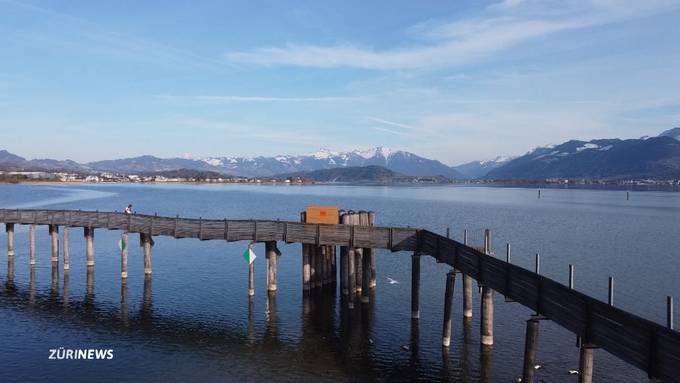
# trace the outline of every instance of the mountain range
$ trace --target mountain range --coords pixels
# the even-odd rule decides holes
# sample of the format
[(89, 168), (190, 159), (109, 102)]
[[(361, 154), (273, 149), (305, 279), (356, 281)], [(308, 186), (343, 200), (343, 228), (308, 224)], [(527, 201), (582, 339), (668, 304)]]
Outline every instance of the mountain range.
[(439, 161), (422, 157), (409, 152), (379, 147), (369, 149), (340, 152), (323, 149), (311, 154), (249, 157), (161, 158), (148, 155), (130, 158), (99, 161), (81, 164), (70, 160), (35, 159), (29, 160), (0, 149), (0, 170), (37, 170), (48, 171), (137, 173), (162, 172), (180, 170), (191, 170), (248, 177), (268, 177), (330, 169), (375, 166), (384, 167), (395, 174), (407, 176), (441, 176), (451, 179), (531, 179), (554, 178), (611, 178), (622, 177), (680, 178), (680, 126), (666, 131), (655, 137), (643, 137), (639, 139), (600, 139), (587, 141), (571, 140), (559, 145), (550, 145), (536, 148), (520, 156), (500, 156), (491, 160), (470, 162), (456, 166), (448, 166)]

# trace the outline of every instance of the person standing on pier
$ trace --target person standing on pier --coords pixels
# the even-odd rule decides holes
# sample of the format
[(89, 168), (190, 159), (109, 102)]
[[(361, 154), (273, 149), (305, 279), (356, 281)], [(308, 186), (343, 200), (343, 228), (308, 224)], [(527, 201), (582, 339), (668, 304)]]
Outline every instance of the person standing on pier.
[(134, 212), (132, 204), (130, 204), (124, 209), (125, 214), (130, 214), (128, 215), (134, 214)]

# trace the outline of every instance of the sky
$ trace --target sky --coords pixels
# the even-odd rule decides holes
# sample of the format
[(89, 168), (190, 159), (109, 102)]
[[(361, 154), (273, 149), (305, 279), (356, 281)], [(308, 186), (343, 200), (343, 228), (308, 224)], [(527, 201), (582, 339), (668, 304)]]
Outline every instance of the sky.
[(30, 1), (0, 0), (0, 148), (30, 158), (72, 159), (81, 162), (149, 154), (164, 157), (249, 156), (311, 153), (323, 147), (338, 151), (381, 146), (408, 151), (452, 165), (525, 152), (535, 147), (571, 139), (630, 138), (655, 135), (680, 123), (680, 0), (616, 0), (394, 1), (113, 1)]

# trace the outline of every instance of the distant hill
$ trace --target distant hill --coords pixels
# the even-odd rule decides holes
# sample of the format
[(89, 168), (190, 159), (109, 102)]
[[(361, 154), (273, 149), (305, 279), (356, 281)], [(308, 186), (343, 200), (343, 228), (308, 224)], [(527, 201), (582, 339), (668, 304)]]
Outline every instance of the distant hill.
[(324, 169), (302, 172), (288, 173), (275, 176), (272, 178), (281, 179), (290, 179), (299, 178), (319, 182), (356, 183), (402, 183), (421, 182), (438, 183), (451, 182), (448, 178), (441, 176), (429, 177), (431, 176), (409, 176), (400, 174), (381, 166), (372, 165), (361, 167), (351, 167)]
[(176, 170), (172, 170), (152, 172), (146, 172), (140, 173), (140, 175), (149, 176), (160, 176), (168, 178), (190, 178), (202, 180), (207, 179), (215, 179), (228, 177), (226, 175), (217, 172), (209, 171), (204, 171), (192, 169), (178, 169)]

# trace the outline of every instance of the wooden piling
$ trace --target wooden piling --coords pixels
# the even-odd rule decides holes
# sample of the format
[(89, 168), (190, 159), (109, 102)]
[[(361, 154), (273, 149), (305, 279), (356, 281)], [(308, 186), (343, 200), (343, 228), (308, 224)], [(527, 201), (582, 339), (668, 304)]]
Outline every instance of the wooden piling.
[[(340, 246), (340, 273), (341, 291), (342, 295), (349, 295), (349, 281), (348, 276), (349, 272), (348, 253), (348, 247), (344, 246)], [(344, 225), (348, 225), (350, 221), (349, 215), (347, 213), (343, 213), (340, 217), (340, 223)]]
[(140, 240), (143, 248), (144, 266), (144, 275), (152, 275), (152, 256), (151, 251), (152, 253), (153, 240), (150, 234), (140, 233)]
[(608, 304), (611, 306), (615, 305), (614, 304), (614, 278), (610, 276), (608, 280)]
[[(482, 345), (487, 346), (493, 345), (493, 317), (494, 313), (493, 302), (493, 290), (489, 287), (483, 284), (481, 294), (481, 312), (480, 335)], [(490, 255), (492, 251), (491, 248), (491, 234), (489, 229), (486, 228), (484, 238), (484, 250), (485, 254)]]
[(277, 289), (276, 278), (277, 280), (277, 262), (276, 241), (267, 241), (265, 244), (266, 258), (268, 263), (267, 286), (267, 292), (275, 292)]
[[(310, 291), (311, 287), (311, 277), (310, 254), (310, 244), (302, 244), (302, 265), (303, 287), (303, 291)], [(306, 212), (301, 212), (301, 222), (304, 223), (306, 222)]]
[(493, 309), (494, 311), (493, 302), (493, 290), (487, 286), (483, 286), (482, 289), (481, 315), (480, 334), (482, 345), (489, 346), (493, 345)]
[(419, 298), (420, 276), (420, 253), (414, 252), (412, 256), (412, 260), (411, 293), (411, 319), (419, 319)]
[(347, 275), (348, 283), (348, 308), (353, 310), (354, 306), (354, 301), (356, 293), (356, 287), (355, 266), (354, 268), (355, 258), (354, 249), (350, 247), (347, 251), (348, 271)]
[[(472, 308), (473, 304), (472, 300), (472, 277), (464, 273), (463, 278), (463, 312), (464, 318), (472, 318), (473, 314)], [(468, 230), (465, 228), (463, 236), (463, 244), (467, 246), (468, 244)]]
[(126, 232), (122, 234), (121, 239), (122, 250), (121, 251), (121, 277), (124, 281), (128, 276), (127, 266), (128, 256), (128, 233)]
[(674, 312), (673, 297), (671, 296), (667, 296), (666, 303), (667, 303), (666, 308), (667, 306), (667, 328), (673, 330), (674, 328)]
[(86, 266), (94, 266), (94, 229), (90, 227), (84, 227), (84, 236), (86, 240)]
[[(373, 249), (366, 249), (369, 251), (368, 254), (365, 252), (364, 256), (369, 256), (371, 275), (369, 286), (372, 288), (375, 288), (377, 284), (377, 270), (376, 251)], [(372, 210), (368, 212), (369, 222), (369, 226), (374, 226), (375, 222), (375, 214)]]
[(349, 279), (348, 275), (349, 271), (348, 256), (348, 251), (347, 247), (340, 247), (340, 267), (341, 267), (340, 271), (341, 291), (342, 295), (349, 295)]
[[(370, 303), (370, 292), (371, 272), (371, 268), (370, 259), (365, 253), (361, 261), (363, 262), (362, 269), (363, 274), (362, 279), (362, 292), (361, 303)], [(363, 251), (370, 250), (369, 248), (364, 248)]]
[(14, 223), (6, 223), (5, 226), (6, 226), (7, 240), (7, 253), (8, 257), (11, 257), (15, 255), (14, 248)]
[(58, 257), (59, 253), (58, 246), (59, 248), (58, 238), (58, 234), (59, 234), (57, 225), (51, 225), (53, 224), (49, 225), (48, 224), (48, 229), (51, 240), (51, 262), (58, 262)]
[(538, 318), (533, 317), (527, 321), (526, 326), (524, 360), (522, 382), (534, 382), (534, 377), (538, 344), (539, 322)]
[(596, 346), (589, 344), (585, 344), (580, 347), (579, 366), (579, 383), (592, 383), (593, 371), (593, 353)]
[(442, 346), (448, 348), (450, 345), (451, 336), (452, 332), (452, 310), (453, 298), (455, 283), (455, 276), (456, 274), (454, 270), (447, 273), (446, 280), (445, 294), (444, 315), (442, 337)]
[(35, 232), (36, 228), (35, 224), (31, 224), (29, 227), (29, 265), (35, 265), (36, 263), (36, 257), (35, 236)]
[(361, 294), (363, 290), (363, 279), (364, 275), (363, 268), (363, 248), (355, 248), (355, 256), (356, 258), (355, 263), (356, 289), (357, 294)]
[(326, 286), (330, 284), (330, 252), (328, 246), (322, 245), (324, 246), (320, 246), (322, 257), (323, 276), (322, 281), (322, 285)]
[(63, 267), (64, 271), (68, 271), (70, 269), (70, 265), (69, 242), (69, 233), (68, 226), (64, 226), (63, 229), (63, 245), (62, 243), (63, 249), (62, 253), (63, 255)]
[(316, 280), (315, 287), (319, 288), (323, 287), (323, 274), (324, 270), (323, 261), (323, 252), (321, 246), (314, 246), (314, 257), (316, 265)]

